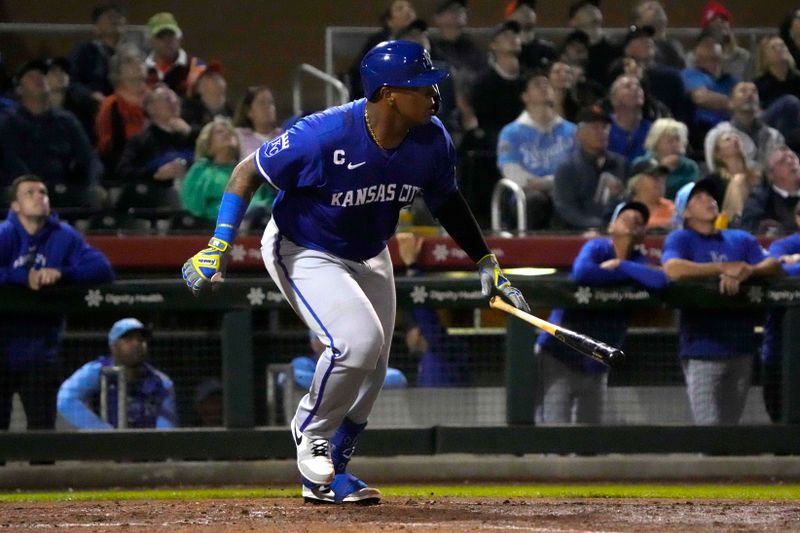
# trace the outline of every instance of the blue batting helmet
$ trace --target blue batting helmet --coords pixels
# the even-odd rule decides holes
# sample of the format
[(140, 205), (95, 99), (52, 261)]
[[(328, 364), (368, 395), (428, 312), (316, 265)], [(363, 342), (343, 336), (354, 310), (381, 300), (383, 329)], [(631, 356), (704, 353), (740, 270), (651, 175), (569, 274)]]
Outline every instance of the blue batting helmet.
[(420, 45), (411, 41), (399, 40), (381, 42), (370, 50), (362, 60), (360, 68), (364, 93), (367, 98), (373, 97), (376, 91), (382, 87), (388, 86), (401, 87), (422, 87), (435, 85), (449, 75), (448, 71), (434, 68), (428, 52)]

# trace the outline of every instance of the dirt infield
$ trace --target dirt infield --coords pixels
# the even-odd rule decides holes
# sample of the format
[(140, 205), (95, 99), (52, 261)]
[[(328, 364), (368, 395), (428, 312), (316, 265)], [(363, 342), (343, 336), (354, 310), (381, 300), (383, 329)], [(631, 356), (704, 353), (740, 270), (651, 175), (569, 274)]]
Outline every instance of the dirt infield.
[(784, 501), (593, 499), (470, 498), (432, 497), (428, 499), (389, 498), (376, 507), (306, 505), (299, 499), (239, 499), (235, 500), (14, 503), (0, 504), (0, 532), (22, 531), (163, 532), (225, 532), (232, 533), (256, 531), (304, 532), (379, 532), (394, 531), (415, 532), (512, 531), (550, 532), (640, 532), (644, 531), (710, 533), (763, 531), (800, 532), (800, 502)]

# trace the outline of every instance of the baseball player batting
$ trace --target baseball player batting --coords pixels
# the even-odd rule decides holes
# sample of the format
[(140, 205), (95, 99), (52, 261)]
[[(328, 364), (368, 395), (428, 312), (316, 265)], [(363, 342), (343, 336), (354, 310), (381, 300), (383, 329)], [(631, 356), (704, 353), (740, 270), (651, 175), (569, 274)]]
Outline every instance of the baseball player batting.
[(397, 225), (400, 210), (422, 193), (428, 206), (451, 236), (476, 263), (485, 296), (499, 292), (520, 309), (529, 310), (524, 297), (505, 277), (456, 185), (456, 155), (451, 137), (435, 114), (439, 105), (438, 83), (449, 73), (434, 68), (427, 52), (417, 43), (399, 40), (380, 43), (365, 55), (360, 66), (365, 98), (306, 117), (282, 135), (266, 143), (234, 169), (221, 203), (216, 230), (207, 247), (183, 264), (183, 278), (195, 294), (222, 280), (227, 254), (250, 198), (264, 180), (277, 190), (272, 216), (262, 238), (262, 254), (268, 272), (296, 313), (327, 347), (318, 362), (309, 392), (303, 397), (291, 424), (305, 501), (328, 503), (378, 503), (381, 493), (347, 471), (348, 463), (383, 383), (388, 361), (396, 313), (393, 271), (387, 244)]

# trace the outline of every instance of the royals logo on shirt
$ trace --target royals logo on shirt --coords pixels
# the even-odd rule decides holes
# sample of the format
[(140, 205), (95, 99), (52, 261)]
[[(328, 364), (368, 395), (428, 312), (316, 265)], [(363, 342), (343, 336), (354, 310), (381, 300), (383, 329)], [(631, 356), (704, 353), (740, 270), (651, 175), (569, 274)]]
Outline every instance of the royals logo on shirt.
[(274, 156), (285, 149), (289, 148), (290, 144), (289, 139), (288, 132), (286, 132), (272, 140), (267, 143), (264, 147), (264, 151), (265, 157), (269, 158)]

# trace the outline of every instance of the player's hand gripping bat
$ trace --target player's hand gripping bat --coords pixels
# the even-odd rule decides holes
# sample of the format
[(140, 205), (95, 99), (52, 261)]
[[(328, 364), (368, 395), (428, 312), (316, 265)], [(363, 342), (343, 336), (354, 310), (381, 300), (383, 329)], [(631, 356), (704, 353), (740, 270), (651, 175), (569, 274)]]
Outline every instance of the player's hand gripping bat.
[(516, 308), (503, 301), (500, 297), (494, 296), (489, 301), (490, 307), (502, 310), (519, 318), (545, 331), (560, 341), (581, 353), (598, 361), (608, 366), (623, 359), (625, 354), (619, 349), (610, 346), (585, 335), (580, 334), (552, 323)]

